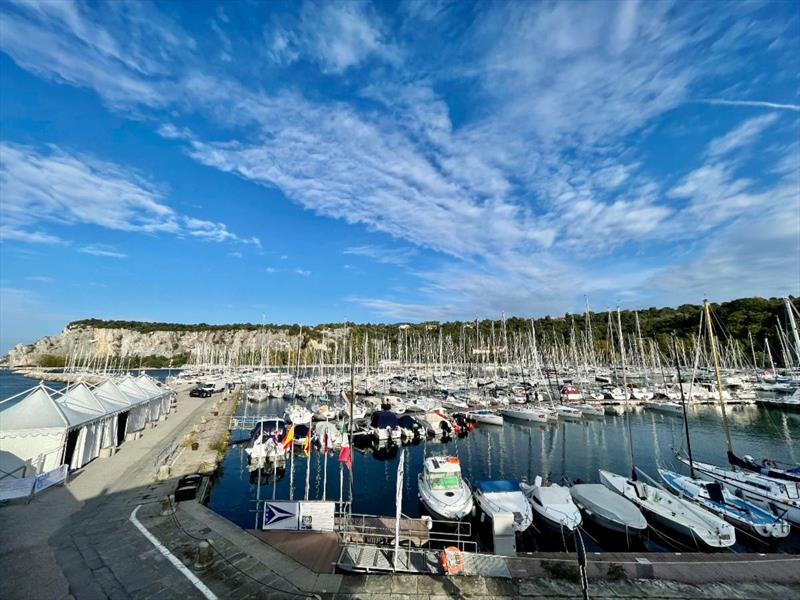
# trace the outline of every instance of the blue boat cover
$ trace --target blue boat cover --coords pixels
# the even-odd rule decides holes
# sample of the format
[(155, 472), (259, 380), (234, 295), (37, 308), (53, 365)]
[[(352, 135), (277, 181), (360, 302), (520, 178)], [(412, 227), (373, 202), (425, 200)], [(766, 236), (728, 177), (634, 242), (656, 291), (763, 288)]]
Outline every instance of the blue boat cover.
[(404, 415), (398, 418), (398, 424), (402, 427), (408, 429), (413, 429), (417, 427), (418, 423), (410, 415)]
[(382, 410), (373, 412), (371, 418), (371, 427), (382, 428), (388, 427), (391, 428), (397, 427), (398, 423), (396, 414), (390, 411), (384, 411)]
[(520, 492), (519, 483), (515, 480), (502, 480), (482, 479), (477, 481), (476, 486), (479, 490), (485, 493), (498, 492)]

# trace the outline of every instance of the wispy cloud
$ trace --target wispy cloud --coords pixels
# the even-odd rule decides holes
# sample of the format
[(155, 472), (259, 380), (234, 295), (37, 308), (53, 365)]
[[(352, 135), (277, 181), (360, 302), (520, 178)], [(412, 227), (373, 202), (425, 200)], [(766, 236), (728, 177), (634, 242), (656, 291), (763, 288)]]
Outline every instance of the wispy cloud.
[(749, 119), (730, 132), (723, 136), (712, 140), (709, 144), (708, 149), (708, 154), (712, 156), (719, 156), (748, 145), (758, 138), (767, 127), (779, 119), (776, 114), (768, 114)]
[(416, 255), (417, 251), (412, 248), (394, 248), (382, 246), (370, 245), (363, 245), (347, 248), (342, 253), (346, 255), (354, 255), (366, 257), (378, 262), (387, 264), (400, 265), (406, 264)]
[(217, 242), (232, 241), (260, 245), (258, 237), (243, 238), (229, 231), (224, 224), (179, 214), (166, 203), (165, 191), (136, 173), (109, 162), (101, 161), (90, 156), (69, 153), (55, 146), (39, 149), (28, 146), (0, 142), (0, 175), (3, 191), (3, 225), (0, 233), (3, 239), (35, 243), (60, 243), (62, 239), (49, 233), (30, 229), (45, 223), (73, 225), (88, 224), (116, 231), (186, 235)]
[(294, 272), (298, 275), (304, 277), (308, 277), (313, 273), (309, 270), (306, 270), (298, 268), (296, 268)]
[[(196, 161), (274, 190), (317, 214), (366, 227), (393, 239), (384, 246), (356, 246), (344, 252), (395, 265), (407, 264), (409, 258), (389, 244), (401, 243), (438, 252), (444, 266), (416, 274), (424, 289), (420, 298), (359, 298), (361, 303), (385, 314), (467, 314), (478, 311), (555, 309), (570, 301), (556, 281), (568, 281), (575, 297), (584, 289), (612, 288), (614, 278), (593, 276), (589, 265), (618, 262), (614, 253), (642, 257), (660, 245), (666, 254), (683, 240), (724, 236), (727, 227), (758, 210), (771, 211), (775, 201), (797, 202), (788, 157), (763, 156), (767, 171), (782, 169), (771, 181), (745, 173), (736, 158), (785, 114), (757, 117), (704, 145), (684, 170), (666, 177), (653, 167), (643, 146), (660, 120), (699, 96), (718, 94), (737, 47), (768, 48), (777, 35), (760, 24), (766, 17), (749, 5), (735, 8), (692, 2), (676, 12), (666, 3), (585, 3), (578, 11), (573, 4), (510, 3), (499, 10), (491, 4), (474, 6), (468, 26), (459, 24), (445, 5), (406, 5), (394, 15), (410, 42), (397, 41), (374, 7), (361, 3), (319, 4), (306, 2), (295, 15), (275, 17), (264, 29), (264, 43), (274, 63), (323, 71), (325, 85), (305, 93), (305, 85), (269, 85), (208, 67), (194, 51), (194, 40), (162, 17), (134, 18), (120, 11), (109, 21), (88, 5), (51, 6), (17, 5), (3, 11), (8, 32), (0, 44), (18, 64), (46, 78), (94, 89), (115, 109), (153, 115), (163, 137), (175, 140)], [(90, 208), (91, 218), (47, 199), (44, 220), (112, 224), (138, 231), (251, 242), (229, 232), (224, 224), (178, 214), (167, 205), (164, 191), (132, 174), (120, 176), (79, 157), (61, 157), (53, 150), (57, 163), (82, 162), (93, 176), (128, 182), (128, 200), (104, 215)], [(795, 104), (705, 98), (701, 103), (797, 111)], [(37, 235), (36, 223), (19, 216), (10, 225), (18, 235)], [(641, 286), (641, 277), (625, 279), (617, 271), (619, 290)], [(453, 102), (449, 88), (468, 90), (466, 103)], [(185, 128), (188, 117), (214, 125)], [(25, 177), (25, 186), (39, 187), (38, 177)], [(370, 77), (356, 78), (362, 66)], [(86, 185), (90, 199), (98, 191)]]
[(54, 277), (46, 276), (40, 276), (32, 275), (24, 277), (28, 281), (39, 283), (51, 283), (55, 281)]
[(273, 23), (265, 27), (264, 35), (267, 42), (268, 55), (274, 60), (282, 64), (290, 64), (302, 58), (307, 58), (317, 63), (325, 73), (340, 73), (363, 62), (372, 57), (391, 63), (398, 63), (400, 56), (399, 50), (389, 39), (379, 18), (370, 4), (360, 0), (338, 3), (318, 2), (307, 0), (302, 5), (298, 19), (287, 24)]
[(114, 247), (109, 245), (101, 245), (90, 245), (79, 248), (79, 252), (96, 256), (122, 259), (123, 258), (127, 258), (127, 254), (119, 251)]
[(720, 105), (763, 108), (778, 110), (786, 110), (796, 112), (800, 112), (800, 105), (794, 104), (768, 102), (764, 101), (737, 100), (711, 99), (700, 99), (693, 102), (715, 105)]

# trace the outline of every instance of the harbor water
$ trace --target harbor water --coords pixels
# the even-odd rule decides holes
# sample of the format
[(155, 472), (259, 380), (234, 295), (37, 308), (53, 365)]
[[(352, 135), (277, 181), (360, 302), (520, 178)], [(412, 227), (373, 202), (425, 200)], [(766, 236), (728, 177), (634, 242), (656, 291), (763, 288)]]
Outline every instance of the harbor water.
[[(471, 482), (481, 478), (532, 480), (539, 474), (559, 483), (564, 477), (572, 481), (598, 482), (598, 468), (629, 475), (632, 465), (626, 416), (605, 416), (543, 425), (506, 420), (503, 426), (477, 424), (472, 433), (443, 442), (430, 440), (408, 445), (353, 450), (352, 512), (393, 516), (395, 509), (395, 486), (400, 452), (405, 453), (402, 514), (417, 517), (422, 510), (417, 497), (417, 477), (427, 456), (454, 455), (460, 459), (463, 476)], [(278, 471), (248, 472), (244, 444), (236, 444), (234, 440), (245, 438), (248, 432), (237, 431), (217, 474), (208, 501), (209, 507), (244, 528), (255, 527), (257, 500), (304, 500), (306, 472), (309, 467), (309, 500), (350, 498), (350, 482), (345, 468), (341, 488), (338, 450), (325, 456), (316, 447), (307, 458), (296, 445), (293, 465)], [(797, 464), (800, 457), (800, 414), (753, 405), (727, 407), (733, 445), (737, 454), (771, 458)], [(640, 471), (657, 480), (659, 467), (686, 473), (687, 469), (674, 458), (675, 452), (687, 449), (682, 416), (636, 408), (628, 412), (635, 465)], [(722, 465), (726, 463), (725, 445), (720, 408), (712, 404), (689, 409), (689, 430), (694, 458)], [(800, 534), (794, 530), (787, 539), (771, 547), (742, 533), (733, 551), (800, 552)], [(261, 404), (242, 402), (237, 411), (241, 415), (282, 416), (288, 402), (274, 399)], [(563, 540), (554, 535), (532, 533), (522, 550), (563, 550)], [(601, 532), (587, 530), (587, 550), (621, 550), (618, 540), (604, 540)], [(690, 550), (687, 546), (651, 536), (644, 544), (646, 550)]]

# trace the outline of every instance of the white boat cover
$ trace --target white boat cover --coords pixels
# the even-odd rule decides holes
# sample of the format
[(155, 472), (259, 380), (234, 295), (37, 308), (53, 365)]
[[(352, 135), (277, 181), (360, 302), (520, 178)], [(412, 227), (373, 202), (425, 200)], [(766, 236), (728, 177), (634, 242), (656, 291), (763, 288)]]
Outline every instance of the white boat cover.
[(630, 528), (639, 530), (647, 527), (647, 522), (639, 509), (632, 503), (622, 496), (613, 492), (601, 484), (576, 484), (570, 488), (571, 496), (584, 508), (600, 516), (613, 522), (619, 523)]

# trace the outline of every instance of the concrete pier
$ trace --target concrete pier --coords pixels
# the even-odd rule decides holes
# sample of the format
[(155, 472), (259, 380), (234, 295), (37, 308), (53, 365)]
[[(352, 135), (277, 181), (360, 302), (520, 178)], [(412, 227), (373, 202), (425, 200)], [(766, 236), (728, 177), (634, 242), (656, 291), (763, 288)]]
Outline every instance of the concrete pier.
[[(116, 598), (301, 598), (392, 600), (403, 598), (442, 600), (449, 598), (580, 598), (573, 555), (537, 553), (507, 560), (510, 577), (366, 574), (334, 574), (333, 565), (313, 560), (298, 560), (278, 549), (292, 544), (268, 544), (269, 536), (254, 536), (193, 500), (179, 503), (174, 513), (162, 500), (174, 492), (179, 476), (200, 471), (213, 472), (219, 456), (219, 440), (226, 435), (229, 418), (235, 407), (235, 397), (190, 398), (186, 387), (178, 393), (178, 409), (156, 427), (121, 445), (115, 455), (93, 461), (72, 477), (66, 486), (50, 489), (27, 504), (0, 507), (0, 598), (95, 599)], [(589, 558), (590, 597), (657, 598), (777, 599), (800, 597), (800, 557), (784, 555), (684, 554), (590, 554)], [(155, 461), (178, 440), (180, 450), (168, 461), (169, 473), (161, 469), (161, 481)], [(197, 451), (187, 442), (197, 442)]]

